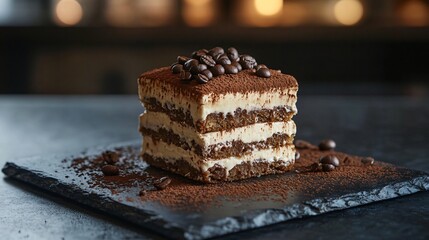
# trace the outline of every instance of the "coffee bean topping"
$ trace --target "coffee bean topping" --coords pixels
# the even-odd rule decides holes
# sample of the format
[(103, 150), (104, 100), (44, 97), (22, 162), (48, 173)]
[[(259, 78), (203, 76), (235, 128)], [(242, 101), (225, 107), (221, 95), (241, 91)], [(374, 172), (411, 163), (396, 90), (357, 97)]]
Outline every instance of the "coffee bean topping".
[(320, 159), (320, 163), (325, 164), (330, 164), (334, 166), (334, 167), (338, 167), (340, 165), (340, 161), (339, 160), (335, 155), (327, 155), (325, 156)]
[(326, 139), (322, 141), (319, 145), (319, 150), (320, 150), (324, 151), (331, 150), (335, 149), (336, 145), (335, 141), (334, 141), (331, 139)]
[(101, 169), (104, 175), (107, 176), (112, 176), (119, 175), (119, 168), (117, 166), (111, 165), (106, 165), (101, 168)]
[(239, 55), (237, 50), (235, 48), (231, 47), (227, 49), (227, 55), (231, 61), (237, 61), (239, 59)]
[(329, 172), (335, 170), (335, 166), (331, 164), (322, 164), (322, 170), (325, 172)]
[(237, 67), (238, 71), (242, 71), (242, 67), (240, 63), (236, 61), (235, 61), (230, 64), (236, 67)]
[(243, 69), (253, 69), (257, 64), (256, 60), (251, 56), (249, 55), (242, 55), (240, 58), (239, 63), (242, 65)]
[(211, 79), (226, 73), (229, 74), (236, 74), (244, 69), (249, 69), (258, 76), (261, 77), (267, 78), (271, 76), (270, 70), (263, 64), (258, 65), (255, 59), (251, 56), (246, 54), (240, 55), (236, 48), (230, 47), (226, 51), (220, 47), (216, 47), (209, 50), (205, 49), (200, 49), (192, 52), (191, 57), (183, 56), (177, 56), (177, 62), (173, 63), (170, 68), (173, 74), (180, 74), (180, 79), (186, 81), (195, 80), (199, 83), (206, 83)]
[(190, 71), (192, 75), (198, 74), (199, 73), (198, 66), (199, 65), (193, 65), (195, 66), (190, 66), (192, 67), (188, 70)]
[(188, 81), (192, 79), (192, 74), (188, 71), (182, 70), (180, 74), (180, 79), (183, 81)]
[(268, 68), (260, 68), (260, 69), (256, 71), (256, 75), (260, 77), (267, 78), (269, 78), (271, 75), (271, 73)]
[(158, 190), (162, 190), (164, 189), (171, 183), (171, 179), (170, 178), (165, 176), (166, 177), (162, 177), (154, 181), (153, 183), (156, 189), (157, 188)]
[(213, 56), (213, 58), (216, 62), (217, 61), (223, 58), (229, 59), (227, 55), (225, 54), (218, 54), (220, 55)]
[(208, 82), (209, 80), (209, 79), (206, 75), (202, 74), (198, 74), (194, 76), (198, 83), (203, 84)]
[(267, 68), (267, 66), (263, 64), (260, 64), (256, 66), (256, 70), (259, 70), (261, 68)]
[(216, 62), (219, 64), (225, 65), (229, 65), (231, 64), (231, 60), (226, 57), (225, 58), (221, 58)]
[(195, 75), (202, 72), (203, 71), (207, 69), (207, 65), (203, 64), (197, 64), (199, 65), (195, 65), (191, 67), (190, 72), (194, 75)]
[(199, 64), (198, 60), (194, 59), (190, 59), (186, 61), (183, 66), (184, 66), (184, 69), (189, 71), (192, 66), (195, 66)]
[(212, 67), (216, 65), (216, 61), (209, 55), (202, 55), (200, 58), (200, 62), (201, 62), (207, 65), (208, 66)]
[(224, 53), (224, 49), (220, 47), (216, 47), (212, 49), (208, 52), (208, 55), (211, 55), (213, 57)]
[(201, 73), (208, 77), (208, 79), (212, 79), (213, 77), (213, 73), (209, 70), (207, 69), (201, 72)]
[(197, 59), (199, 59), (202, 55), (206, 55), (208, 52), (208, 50), (204, 49), (199, 49), (201, 50), (194, 51), (192, 54), (192, 58)]
[(373, 165), (375, 161), (375, 159), (371, 157), (364, 157), (366, 158), (362, 158), (361, 161), (364, 165)]
[(213, 74), (214, 77), (219, 76), (223, 74), (225, 74), (225, 69), (222, 65), (218, 64), (216, 65), (212, 68), (210, 70)]
[(180, 73), (183, 69), (183, 65), (178, 63), (174, 64), (171, 68), (171, 69), (174, 74)]
[(188, 58), (190, 57), (183, 56), (179, 56), (177, 57), (177, 61), (179, 64), (183, 64), (190, 59)]
[(227, 74), (237, 74), (238, 72), (238, 71), (237, 67), (234, 66), (230, 64), (226, 65), (224, 65), (226, 75)]

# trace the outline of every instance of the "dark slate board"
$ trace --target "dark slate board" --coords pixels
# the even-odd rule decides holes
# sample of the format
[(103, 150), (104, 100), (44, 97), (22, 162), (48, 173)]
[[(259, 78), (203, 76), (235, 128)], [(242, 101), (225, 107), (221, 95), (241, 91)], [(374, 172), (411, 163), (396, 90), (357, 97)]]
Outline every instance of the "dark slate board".
[[(7, 162), (2, 170), (8, 177), (28, 183), (117, 217), (137, 225), (154, 231), (168, 238), (191, 239), (203, 239), (264, 226), (293, 219), (317, 215), (332, 211), (344, 209), (383, 200), (411, 194), (429, 189), (429, 177), (427, 173), (397, 167), (385, 164), (394, 176), (385, 177), (381, 176), (375, 177), (370, 184), (355, 179), (352, 184), (346, 184), (334, 181), (321, 191), (307, 192), (297, 189), (291, 192), (286, 199), (278, 200), (269, 200), (272, 198), (249, 198), (236, 201), (224, 198), (212, 206), (206, 207), (198, 210), (192, 206), (188, 209), (178, 209), (169, 205), (163, 205), (153, 201), (145, 201), (137, 195), (146, 176), (164, 176), (166, 172), (150, 167), (137, 156), (140, 150), (140, 143), (122, 143), (88, 150), (78, 154), (35, 157)], [(99, 170), (85, 169), (84, 162), (99, 158), (104, 150), (118, 151), (122, 153), (121, 161), (127, 161), (122, 167), (121, 175), (134, 176), (125, 182), (112, 179), (106, 182)], [(280, 176), (271, 176), (243, 181), (233, 184), (258, 184), (271, 178), (294, 180), (299, 175), (293, 173)], [(190, 185), (195, 184), (181, 177), (170, 175), (174, 182), (184, 185)], [(317, 175), (307, 174), (306, 177), (315, 182), (322, 181)], [(93, 183), (98, 181), (105, 181), (101, 186)], [(81, 170), (77, 171), (80, 166)]]

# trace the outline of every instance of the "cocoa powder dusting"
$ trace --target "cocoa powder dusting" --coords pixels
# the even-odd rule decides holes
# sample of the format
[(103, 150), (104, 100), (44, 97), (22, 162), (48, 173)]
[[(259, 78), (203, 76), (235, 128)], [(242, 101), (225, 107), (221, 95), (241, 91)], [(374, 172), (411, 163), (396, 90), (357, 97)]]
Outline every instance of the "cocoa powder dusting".
[[(153, 202), (176, 209), (193, 209), (197, 211), (201, 211), (209, 207), (219, 205), (224, 201), (247, 201), (251, 199), (257, 201), (276, 201), (282, 203), (286, 203), (298, 193), (302, 199), (304, 194), (313, 195), (320, 192), (321, 196), (329, 192), (334, 192), (341, 188), (365, 186), (377, 183), (380, 178), (393, 181), (398, 178), (398, 174), (393, 165), (375, 161), (373, 165), (364, 164), (361, 157), (349, 155), (344, 153), (332, 151), (328, 153), (313, 148), (311, 149), (299, 149), (300, 159), (295, 163), (293, 171), (285, 174), (267, 176), (228, 183), (210, 184), (205, 184), (189, 180), (177, 175), (173, 174), (148, 166), (138, 155), (138, 149), (116, 149), (119, 155), (119, 160), (116, 164), (121, 170), (120, 176), (103, 176), (99, 168), (105, 163), (102, 157), (88, 158), (79, 158), (74, 160), (71, 167), (83, 181), (96, 190), (109, 190), (110, 194), (123, 201), (143, 204)], [(296, 171), (296, 170), (308, 167), (315, 163), (319, 164), (319, 159), (327, 154), (334, 154), (341, 163), (331, 172), (315, 171)], [(165, 189), (160, 190), (154, 186), (154, 182), (166, 176), (172, 181)]]

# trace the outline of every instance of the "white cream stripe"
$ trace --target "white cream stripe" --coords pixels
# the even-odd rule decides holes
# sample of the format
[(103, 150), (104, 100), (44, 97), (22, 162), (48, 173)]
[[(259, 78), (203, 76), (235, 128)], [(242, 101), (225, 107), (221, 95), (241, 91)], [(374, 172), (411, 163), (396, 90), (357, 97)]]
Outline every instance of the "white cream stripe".
[(200, 169), (203, 173), (216, 164), (220, 165), (222, 167), (226, 168), (227, 172), (235, 166), (244, 162), (249, 162), (262, 161), (267, 162), (284, 161), (286, 166), (288, 162), (291, 164), (294, 162), (295, 152), (293, 145), (289, 145), (273, 149), (269, 149), (254, 151), (247, 155), (240, 157), (228, 157), (228, 158), (212, 160), (213, 159), (203, 159), (191, 151), (188, 151), (175, 145), (166, 143), (161, 140), (154, 142), (152, 138), (146, 135), (143, 139), (143, 152), (152, 156), (155, 157), (168, 159), (168, 161), (175, 161), (181, 159), (185, 160), (197, 169)]
[(223, 131), (211, 132), (202, 134), (195, 131), (195, 129), (183, 125), (175, 121), (172, 121), (167, 114), (160, 112), (152, 112), (150, 111), (140, 115), (140, 122), (141, 126), (157, 131), (161, 128), (168, 130), (172, 130), (175, 134), (179, 135), (189, 143), (193, 141), (204, 148), (206, 148), (211, 145), (223, 143), (226, 144), (234, 140), (240, 140), (247, 143), (263, 141), (275, 134), (286, 134), (290, 137), (296, 133), (296, 124), (291, 120), (287, 122), (258, 123), (237, 128), (227, 131)]

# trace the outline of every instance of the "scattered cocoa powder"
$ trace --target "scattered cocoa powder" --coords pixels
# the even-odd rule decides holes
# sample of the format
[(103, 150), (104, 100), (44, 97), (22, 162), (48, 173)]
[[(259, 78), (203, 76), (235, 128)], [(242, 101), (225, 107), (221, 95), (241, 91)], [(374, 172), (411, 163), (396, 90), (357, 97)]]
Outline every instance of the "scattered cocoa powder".
[[(371, 165), (362, 162), (362, 157), (354, 156), (339, 152), (332, 151), (328, 154), (336, 155), (340, 163), (334, 170), (329, 172), (317, 171), (302, 171), (302, 169), (309, 168), (314, 164), (319, 165), (319, 159), (327, 153), (315, 148), (309, 148), (299, 149), (300, 157), (294, 166), (294, 171), (284, 174), (267, 176), (228, 183), (210, 184), (199, 183), (149, 166), (139, 157), (139, 148), (116, 149), (117, 153), (121, 156), (116, 165), (121, 169), (121, 176), (103, 176), (99, 169), (104, 163), (103, 157), (83, 158), (77, 158), (72, 162), (71, 167), (77, 174), (80, 180), (96, 191), (110, 190), (111, 194), (122, 201), (145, 204), (150, 202), (154, 202), (177, 209), (192, 209), (196, 211), (202, 211), (208, 207), (219, 205), (225, 201), (267, 201), (290, 202), (292, 197), (298, 197), (302, 199), (309, 198), (317, 194), (321, 197), (340, 191), (347, 193), (348, 189), (358, 189), (373, 185), (379, 184), (380, 180), (386, 183), (404, 177), (404, 173), (399, 174), (396, 166), (376, 161)], [(166, 188), (158, 192), (153, 182), (167, 175), (171, 181)]]

